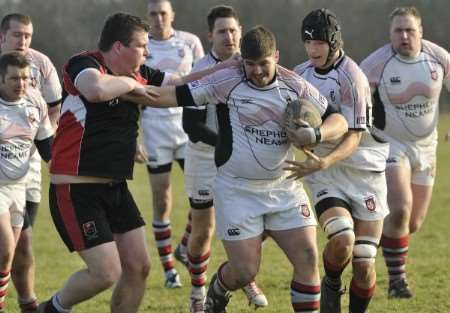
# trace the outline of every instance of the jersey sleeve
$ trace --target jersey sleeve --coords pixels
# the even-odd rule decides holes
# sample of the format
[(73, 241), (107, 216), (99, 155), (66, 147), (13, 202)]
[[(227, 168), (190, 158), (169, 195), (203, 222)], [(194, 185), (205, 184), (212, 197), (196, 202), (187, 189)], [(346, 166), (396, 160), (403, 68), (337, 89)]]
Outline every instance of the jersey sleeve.
[(35, 140), (43, 140), (53, 135), (53, 130), (49, 117), (47, 108), (47, 104), (45, 103), (44, 99), (40, 97), (41, 98), (36, 98), (39, 103), (40, 111), (41, 112), (40, 117), (39, 125), (35, 138)]
[(340, 111), (347, 121), (350, 129), (357, 130), (363, 130), (367, 128), (367, 124), (370, 113), (368, 112), (371, 108), (371, 97), (370, 88), (367, 80), (363, 73), (355, 70), (347, 72), (347, 74), (341, 73), (339, 81), (340, 85), (341, 99)]
[(204, 50), (202, 44), (200, 40), (197, 36), (195, 36), (193, 50), (193, 55), (194, 63), (198, 61), (200, 59), (205, 56)]
[(96, 69), (100, 71), (100, 64), (91, 57), (83, 55), (83, 56), (74, 57), (74, 58), (70, 60), (66, 68), (66, 72), (72, 82), (75, 83), (75, 81), (77, 77), (82, 71), (87, 69), (90, 68)]
[(166, 73), (161, 71), (157, 69), (154, 69), (146, 65), (142, 65), (140, 69), (140, 73), (142, 77), (146, 80), (148, 85), (158, 86), (162, 86), (164, 81), (170, 76)]
[(41, 92), (43, 97), (47, 104), (51, 106), (60, 102), (62, 95), (62, 90), (58, 75), (55, 67), (51, 61), (48, 58), (45, 63), (46, 63), (45, 67), (44, 78)]

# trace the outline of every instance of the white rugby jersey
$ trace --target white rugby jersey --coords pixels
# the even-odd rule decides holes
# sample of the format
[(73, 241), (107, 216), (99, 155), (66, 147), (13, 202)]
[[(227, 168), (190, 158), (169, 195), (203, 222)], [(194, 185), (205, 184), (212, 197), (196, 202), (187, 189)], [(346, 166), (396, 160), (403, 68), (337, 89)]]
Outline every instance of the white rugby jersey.
[[(216, 105), (210, 104), (206, 104), (208, 105), (191, 108), (190, 109), (206, 110), (206, 119), (205, 123), (208, 128), (217, 133), (218, 131), (218, 125), (217, 118)], [(212, 67), (221, 61), (214, 53), (212, 50), (202, 58), (195, 63), (193, 67), (192, 72), (194, 72), (206, 69)], [(216, 148), (200, 141), (194, 143), (190, 141), (188, 143), (191, 148), (202, 151), (209, 154), (213, 154), (215, 149)]]
[[(372, 136), (370, 132), (371, 124), (371, 114), (372, 108), (370, 88), (366, 77), (356, 63), (342, 52), (342, 56), (336, 61), (332, 68), (323, 73), (319, 70), (315, 69), (310, 60), (295, 67), (294, 71), (300, 75), (313, 85), (327, 98), (329, 105), (342, 114), (346, 119), (351, 130), (359, 130), (363, 132), (359, 146), (349, 158), (339, 161), (336, 165), (371, 171), (384, 171), (386, 159), (388, 155), (387, 145), (380, 145)], [(322, 142), (314, 148), (314, 152), (320, 156), (324, 156), (330, 153), (337, 145), (340, 141), (334, 142)]]
[(30, 62), (30, 85), (34, 88), (40, 91), (41, 94), (45, 101), (50, 104), (61, 100), (62, 94), (62, 90), (60, 82), (58, 76), (57, 72), (53, 64), (47, 56), (35, 50), (30, 48), (27, 57)]
[(443, 83), (449, 88), (450, 76), (450, 55), (446, 50), (426, 40), (422, 40), (422, 47), (418, 56), (413, 59), (405, 59), (395, 52), (390, 44), (381, 47), (366, 58), (361, 64), (361, 68), (367, 76), (374, 96), (374, 125), (391, 137), (401, 141), (422, 141), (427, 142), (435, 139), (437, 135), (436, 130), (438, 119), (438, 102)]
[[(148, 46), (149, 54), (145, 63), (149, 67), (160, 70), (167, 73), (182, 76), (189, 74), (195, 62), (204, 56), (204, 51), (200, 39), (195, 35), (187, 32), (176, 30), (172, 30), (172, 34), (170, 38), (166, 40), (155, 40), (150, 35)], [(143, 117), (148, 118), (158, 118), (162, 116), (177, 115), (181, 116), (182, 112), (182, 108), (156, 108), (146, 107), (143, 113)], [(169, 78), (170, 75), (166, 75), (165, 81)]]
[(257, 87), (247, 80), (242, 67), (236, 67), (224, 69), (189, 84), (189, 90), (196, 105), (226, 103), (217, 107), (220, 138), (215, 151), (215, 160), (218, 167), (218, 175), (223, 175), (234, 178), (241, 178), (249, 180), (274, 180), (286, 175), (282, 169), (285, 165), (285, 160), (293, 160), (293, 155), (283, 123), (284, 116), (287, 103), (300, 97), (309, 99), (317, 106), (321, 114), (325, 113), (327, 106), (327, 100), (318, 92), (316, 88), (294, 73), (278, 65), (277, 72), (274, 82), (262, 88)]
[(47, 104), (39, 94), (31, 89), (29, 89), (26, 96), (21, 100), (14, 102), (8, 102), (0, 98), (0, 184), (14, 183), (24, 177), (27, 172), (29, 167), (30, 155), (34, 140), (42, 140), (51, 136), (53, 132), (47, 112)]

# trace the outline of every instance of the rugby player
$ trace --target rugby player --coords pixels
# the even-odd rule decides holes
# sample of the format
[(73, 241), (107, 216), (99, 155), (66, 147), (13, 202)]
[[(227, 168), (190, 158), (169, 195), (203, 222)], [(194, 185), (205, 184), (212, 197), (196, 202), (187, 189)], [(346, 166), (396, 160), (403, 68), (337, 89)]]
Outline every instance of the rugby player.
[[(30, 76), (28, 80), (30, 87), (36, 89), (42, 96), (47, 103), (49, 118), (55, 130), (59, 116), (61, 96), (61, 87), (56, 69), (48, 57), (30, 47), (33, 34), (32, 20), (29, 16), (18, 13), (13, 13), (5, 16), (2, 20), (0, 26), (0, 49), (1, 53), (16, 51), (26, 56), (30, 63)], [(18, 294), (18, 299), (21, 309), (21, 313), (33, 313), (37, 308), (37, 298), (34, 289), (35, 266), (32, 245), (32, 229), (41, 199), (41, 159), (36, 150), (32, 155), (26, 181), (26, 204), (25, 219), (21, 234), (17, 245), (11, 275)]]
[[(191, 208), (191, 234), (182, 239), (188, 240), (188, 251), (187, 255), (191, 280), (190, 313), (204, 312), (204, 302), (206, 295), (205, 287), (207, 266), (210, 258), (211, 241), (215, 223), (214, 216), (212, 185), (217, 171), (214, 162), (214, 150), (217, 143), (217, 121), (215, 104), (198, 107), (184, 107), (183, 112), (183, 126), (189, 138), (186, 150), (185, 167), (185, 182)], [(230, 6), (219, 5), (211, 9), (207, 18), (209, 32), (208, 39), (211, 44), (211, 49), (207, 55), (194, 64), (193, 72), (201, 69), (210, 67), (229, 58), (235, 53), (239, 51), (241, 36), (241, 26), (236, 11)], [(263, 307), (269, 305), (266, 298), (254, 281), (243, 288), (250, 303), (256, 307)], [(181, 253), (181, 246), (177, 246), (175, 257)]]
[(434, 43), (424, 39), (420, 13), (415, 7), (400, 7), (393, 10), (390, 16), (390, 42), (369, 55), (360, 65), (368, 78), (374, 99), (374, 125), (379, 136), (390, 142), (390, 150), (386, 172), (388, 192), (387, 196), (390, 213), (385, 219), (381, 244), (389, 276), (389, 285), (388, 294), (389, 298), (409, 298), (413, 296), (406, 279), (406, 267), (410, 235), (418, 231), (423, 223), (430, 203), (436, 172), (437, 125), (438, 119), (439, 96), (444, 83), (449, 87), (450, 67), (450, 56), (448, 52)]
[(72, 57), (64, 67), (64, 83), (65, 95), (62, 106), (60, 121), (52, 150), (54, 155), (50, 169), (50, 179), (49, 206), (55, 226), (69, 250), (77, 252), (87, 267), (73, 274), (61, 289), (49, 299), (38, 306), (38, 313), (60, 313), (69, 312), (73, 306), (92, 297), (114, 285), (110, 306), (111, 313), (133, 313), (137, 312), (145, 290), (145, 284), (150, 268), (150, 259), (145, 239), (144, 222), (127, 186), (126, 179), (132, 178), (138, 131), (139, 105), (134, 101), (137, 95), (151, 101), (155, 95), (148, 85), (182, 84), (235, 63), (234, 59), (220, 64), (213, 68), (190, 75), (181, 77), (155, 70), (143, 64), (148, 54), (147, 50), (149, 25), (138, 17), (123, 13), (117, 13), (108, 17), (101, 33), (97, 51), (83, 52)]
[[(24, 223), (26, 177), (30, 164), (30, 157), (34, 148), (32, 143), (35, 143), (39, 153), (47, 163), (51, 157), (51, 145), (53, 138), (53, 132), (48, 115), (45, 101), (38, 92), (29, 86), (30, 72), (30, 64), (28, 58), (19, 52), (2, 53), (0, 60), (0, 190), (0, 312), (5, 312), (5, 299), (16, 245)], [(21, 307), (22, 312), (25, 310)]]
[[(182, 108), (145, 108), (142, 114), (142, 124), (145, 148), (148, 155), (147, 166), (152, 191), (153, 211), (152, 225), (160, 260), (165, 272), (165, 287), (170, 288), (181, 287), (180, 277), (174, 266), (171, 239), (171, 227), (170, 216), (172, 208), (172, 190), (170, 176), (172, 163), (175, 159), (183, 170), (184, 166), (185, 149), (188, 138), (182, 127)], [(176, 15), (169, 0), (149, 0), (148, 5), (148, 17), (150, 28), (148, 48), (149, 52), (145, 64), (153, 68), (170, 73), (180, 75), (186, 75), (191, 71), (193, 63), (205, 55), (199, 38), (195, 34), (173, 29), (172, 24)], [(186, 246), (181, 245), (182, 251), (186, 256)]]
[(310, 137), (310, 129), (299, 135), (296, 141), (309, 146), (320, 141), (336, 140), (347, 131), (347, 124), (343, 116), (332, 110), (323, 96), (311, 85), (294, 73), (278, 65), (279, 56), (274, 35), (262, 26), (256, 26), (243, 36), (241, 48), (243, 65), (219, 71), (200, 80), (179, 87), (153, 88), (159, 95), (154, 105), (170, 105), (197, 106), (205, 104), (224, 104), (217, 106), (219, 137), (215, 152), (215, 161), (218, 169), (213, 188), (216, 220), (216, 235), (222, 242), (229, 260), (222, 264), (210, 283), (207, 295), (205, 312), (225, 312), (232, 291), (243, 287), (254, 279), (258, 271), (261, 258), (261, 246), (264, 232), (272, 237), (287, 256), (293, 267), (291, 290), (292, 307), (295, 312), (307, 311), (316, 313), (319, 307), (320, 289), (316, 240), (315, 218), (311, 211), (308, 199), (300, 183), (295, 180), (287, 180), (282, 168), (286, 160), (293, 160), (293, 152), (284, 127), (284, 114), (288, 102), (300, 98), (308, 98), (317, 108), (324, 120), (323, 124), (312, 132), (318, 135)]
[(295, 67), (294, 71), (316, 87), (327, 99), (329, 104), (346, 118), (349, 129), (340, 142), (321, 143), (314, 148), (314, 154), (319, 157), (300, 163), (294, 163), (291, 169), (297, 178), (305, 176), (305, 182), (309, 188), (320, 224), (327, 236), (328, 241), (323, 252), (323, 261), (325, 272), (321, 285), (321, 296), (320, 313), (341, 313), (340, 299), (343, 292), (341, 276), (348, 263), (352, 262), (352, 279), (350, 285), (349, 313), (364, 313), (374, 293), (376, 284), (375, 259), (382, 231), (384, 217), (388, 214), (386, 194), (385, 167), (389, 147), (388, 143), (379, 143), (371, 133), (371, 112), (372, 108), (370, 88), (366, 77), (356, 63), (344, 53), (341, 27), (335, 14), (327, 9), (312, 10), (303, 20), (301, 33), (307, 55), (309, 60)]

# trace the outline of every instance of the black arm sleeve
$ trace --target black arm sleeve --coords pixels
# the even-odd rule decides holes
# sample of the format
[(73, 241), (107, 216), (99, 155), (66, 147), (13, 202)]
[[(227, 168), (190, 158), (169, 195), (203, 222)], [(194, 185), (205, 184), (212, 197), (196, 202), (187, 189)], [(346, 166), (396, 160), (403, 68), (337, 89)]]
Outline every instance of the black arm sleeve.
[(190, 107), (183, 107), (183, 129), (187, 134), (190, 140), (194, 143), (200, 141), (212, 146), (216, 146), (217, 140), (217, 135), (214, 131), (207, 127), (205, 123), (206, 117), (206, 110), (189, 108)]
[(177, 85), (175, 89), (178, 106), (189, 106), (193, 107), (197, 106), (194, 100), (187, 84), (183, 84), (185, 85), (178, 86)]
[(44, 161), (48, 163), (51, 159), (51, 149), (53, 142), (53, 136), (51, 136), (47, 138), (42, 140), (34, 140), (34, 142), (40, 155)]

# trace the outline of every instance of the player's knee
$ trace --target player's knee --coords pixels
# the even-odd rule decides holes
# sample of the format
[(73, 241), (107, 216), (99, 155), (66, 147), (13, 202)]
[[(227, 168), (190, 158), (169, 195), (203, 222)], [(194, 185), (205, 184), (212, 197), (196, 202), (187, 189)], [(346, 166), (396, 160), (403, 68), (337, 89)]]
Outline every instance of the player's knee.
[(109, 264), (103, 267), (99, 270), (89, 270), (89, 272), (99, 289), (105, 290), (113, 286), (120, 278), (122, 274), (122, 270), (120, 264)]
[(213, 227), (202, 227), (201, 229), (193, 230), (190, 236), (189, 240), (197, 246), (203, 247), (208, 244), (211, 240), (213, 233)]
[(12, 260), (14, 256), (14, 250), (11, 246), (11, 248), (7, 247), (3, 247), (1, 248), (0, 257), (0, 268), (3, 269), (3, 270), (11, 267)]
[(409, 225), (409, 233), (412, 234), (418, 231), (421, 227), (423, 223), (424, 219), (424, 217), (416, 217), (418, 218), (411, 219)]
[(335, 216), (330, 218), (323, 223), (323, 228), (326, 234), (329, 241), (334, 245), (336, 245), (343, 249), (347, 249), (353, 247), (354, 237), (354, 224), (352, 219), (347, 217), (341, 216)]
[(148, 276), (150, 272), (151, 268), (151, 263), (149, 258), (147, 257), (143, 257), (143, 258), (125, 261), (123, 262), (122, 263), (123, 274), (131, 276), (140, 278), (141, 279), (146, 279)]
[(237, 275), (236, 279), (239, 286), (244, 286), (253, 281), (256, 276), (258, 271), (257, 267), (249, 264), (242, 264), (236, 268), (235, 269)]
[(375, 264), (374, 262), (354, 262), (353, 265), (353, 276), (354, 278), (360, 286), (369, 286), (373, 285), (374, 280), (376, 279)]
[(379, 242), (378, 238), (365, 236), (356, 237), (355, 245), (353, 251), (353, 261), (355, 272), (355, 276), (358, 276), (359, 280), (362, 281), (369, 280), (374, 274), (375, 268), (374, 266), (377, 253), (377, 249)]
[(404, 202), (402, 203), (394, 204), (390, 204), (389, 209), (390, 207), (390, 213), (388, 217), (391, 223), (394, 223), (394, 225), (402, 225), (408, 222), (410, 218), (411, 210), (412, 203)]

